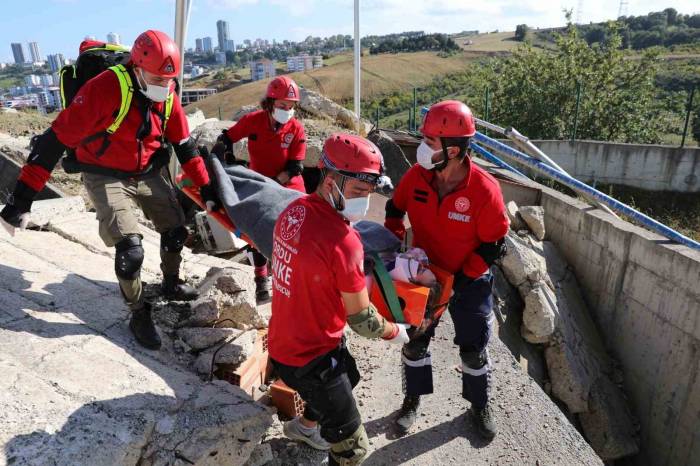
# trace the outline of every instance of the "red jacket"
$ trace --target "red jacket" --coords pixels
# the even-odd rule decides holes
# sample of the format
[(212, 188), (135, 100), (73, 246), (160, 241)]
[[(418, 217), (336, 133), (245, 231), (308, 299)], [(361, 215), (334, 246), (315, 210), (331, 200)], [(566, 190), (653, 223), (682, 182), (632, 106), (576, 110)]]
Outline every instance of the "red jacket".
[[(499, 183), (490, 175), (475, 164), (468, 161), (470, 167), (467, 176), (453, 191), (440, 200), (432, 184), (435, 173), (415, 164), (403, 177), (395, 190), (392, 201), (397, 209), (408, 214), (413, 232), (413, 246), (421, 248), (425, 250), (431, 262), (452, 273), (463, 272), (467, 277), (475, 278), (483, 274), (488, 270), (488, 266), (479, 255), (474, 252), (480, 244), (498, 241), (507, 234), (509, 224)], [(384, 224), (402, 239), (405, 232), (402, 218), (388, 216)]]
[[(236, 142), (244, 138), (248, 138), (248, 150), (250, 158), (250, 169), (270, 178), (275, 178), (283, 171), (288, 161), (301, 161), (305, 159), (306, 151), (306, 140), (304, 128), (301, 122), (294, 118), (275, 130), (270, 123), (268, 111), (260, 110), (245, 115), (227, 131), (227, 136), (232, 142)], [(286, 186), (305, 193), (303, 178), (299, 175), (291, 178)]]
[[(68, 107), (59, 113), (51, 127), (60, 143), (75, 150), (77, 160), (82, 163), (129, 172), (138, 172), (144, 169), (157, 149), (161, 148), (162, 119), (165, 103), (150, 102), (137, 88), (134, 92), (130, 109), (118, 129), (108, 137), (109, 144), (103, 153), (99, 154), (105, 140), (101, 136), (86, 145), (82, 144), (85, 139), (106, 130), (113, 123), (121, 103), (121, 92), (117, 76), (113, 71), (107, 70), (85, 83)], [(48, 160), (40, 153), (36, 159), (30, 159), (23, 168), (19, 179), (35, 191), (41, 191), (58, 159)], [(190, 134), (186, 117), (177, 96), (173, 102), (173, 107), (165, 132), (164, 138), (176, 146), (188, 139)], [(210, 183), (202, 157), (194, 156), (181, 161), (183, 169), (198, 186)], [(150, 129), (144, 123), (144, 109), (150, 106)], [(140, 140), (136, 135), (143, 131)], [(136, 84), (132, 73), (132, 81)]]

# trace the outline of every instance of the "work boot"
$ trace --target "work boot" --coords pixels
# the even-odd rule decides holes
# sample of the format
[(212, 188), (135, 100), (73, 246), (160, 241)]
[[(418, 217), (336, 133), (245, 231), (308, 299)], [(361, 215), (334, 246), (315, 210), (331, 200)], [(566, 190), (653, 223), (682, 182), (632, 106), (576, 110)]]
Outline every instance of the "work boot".
[(191, 301), (198, 298), (199, 294), (195, 288), (187, 284), (176, 275), (164, 275), (161, 286), (161, 290), (164, 297), (169, 300), (182, 301)]
[(405, 395), (402, 406), (398, 417), (395, 422), (402, 432), (407, 432), (414, 423), (416, 419), (418, 410), (420, 403), (420, 396)]
[(283, 429), (284, 435), (288, 438), (292, 440), (302, 441), (311, 447), (317, 450), (330, 450), (330, 445), (320, 434), (320, 430), (318, 426), (312, 428), (304, 426), (300, 421), (300, 417), (296, 417), (296, 418), (283, 424)]
[(156, 350), (161, 347), (161, 340), (154, 325), (151, 314), (151, 304), (146, 302), (142, 308), (132, 310), (132, 315), (129, 324), (129, 328), (135, 337), (136, 341), (147, 349)]
[(493, 412), (489, 403), (484, 408), (480, 409), (473, 407), (471, 408), (472, 416), (476, 425), (479, 435), (486, 440), (491, 440), (497, 435), (497, 428), (493, 418)]
[(269, 276), (255, 276), (256, 292), (256, 300), (258, 304), (264, 303), (270, 300), (270, 291), (271, 285)]

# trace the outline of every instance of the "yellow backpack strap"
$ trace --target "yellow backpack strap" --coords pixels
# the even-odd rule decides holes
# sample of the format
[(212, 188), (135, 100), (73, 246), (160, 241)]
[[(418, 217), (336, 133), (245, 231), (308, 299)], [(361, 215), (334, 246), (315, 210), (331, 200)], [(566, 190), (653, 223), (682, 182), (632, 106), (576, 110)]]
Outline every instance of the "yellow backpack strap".
[(121, 101), (119, 110), (117, 116), (114, 121), (106, 130), (107, 133), (112, 134), (117, 131), (123, 121), (126, 117), (130, 109), (134, 90), (133, 84), (130, 76), (125, 66), (121, 64), (108, 68), (116, 74), (119, 82), (121, 94)]
[(164, 116), (163, 125), (163, 135), (164, 135), (167, 125), (169, 119), (171, 115), (173, 106), (175, 92), (170, 92), (165, 102)]
[(76, 72), (75, 65), (71, 65), (69, 66), (65, 66), (61, 68), (59, 76), (59, 84), (62, 107), (64, 110), (67, 106), (65, 94), (64, 76), (71, 68), (73, 75), (74, 79)]

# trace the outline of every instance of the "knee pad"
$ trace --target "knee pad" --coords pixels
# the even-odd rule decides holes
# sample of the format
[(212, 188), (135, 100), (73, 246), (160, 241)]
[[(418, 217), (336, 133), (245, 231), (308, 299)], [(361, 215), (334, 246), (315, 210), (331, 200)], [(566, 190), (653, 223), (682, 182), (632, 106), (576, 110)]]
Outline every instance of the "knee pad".
[(476, 376), (482, 375), (488, 371), (488, 364), (489, 360), (488, 356), (488, 352), (485, 347), (482, 351), (468, 351), (460, 350), (460, 355), (462, 362), (463, 373)]
[(161, 234), (161, 248), (163, 251), (176, 253), (182, 251), (185, 241), (187, 238), (189, 233), (186, 227), (182, 226), (178, 226)]
[(402, 349), (402, 355), (407, 359), (413, 361), (419, 360), (424, 358), (428, 355), (429, 339), (426, 341), (423, 337), (418, 339), (409, 341), (409, 343), (405, 344)]
[(335, 463), (341, 466), (353, 466), (361, 464), (366, 457), (369, 449), (369, 443), (367, 435), (363, 425), (360, 425), (353, 435), (339, 442), (331, 444), (330, 454)]
[(128, 280), (132, 280), (138, 277), (144, 258), (144, 250), (141, 243), (141, 239), (139, 235), (130, 235), (118, 242), (115, 246), (116, 251), (115, 258), (115, 272), (117, 277)]

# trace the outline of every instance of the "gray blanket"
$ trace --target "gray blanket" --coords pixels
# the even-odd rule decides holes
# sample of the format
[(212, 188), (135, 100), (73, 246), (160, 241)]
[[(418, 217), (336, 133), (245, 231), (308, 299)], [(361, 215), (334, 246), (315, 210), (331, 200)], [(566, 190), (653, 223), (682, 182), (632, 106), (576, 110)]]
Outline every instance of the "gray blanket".
[[(209, 170), (224, 208), (232, 221), (241, 232), (248, 236), (263, 255), (270, 258), (272, 250), (272, 240), (275, 223), (282, 211), (293, 201), (303, 195), (297, 191), (285, 188), (273, 180), (242, 166), (236, 165), (224, 167), (218, 159), (212, 158), (209, 165)], [(378, 223), (367, 221), (362, 221), (354, 225), (361, 237), (365, 253), (375, 252), (398, 251), (401, 242), (388, 230)]]

